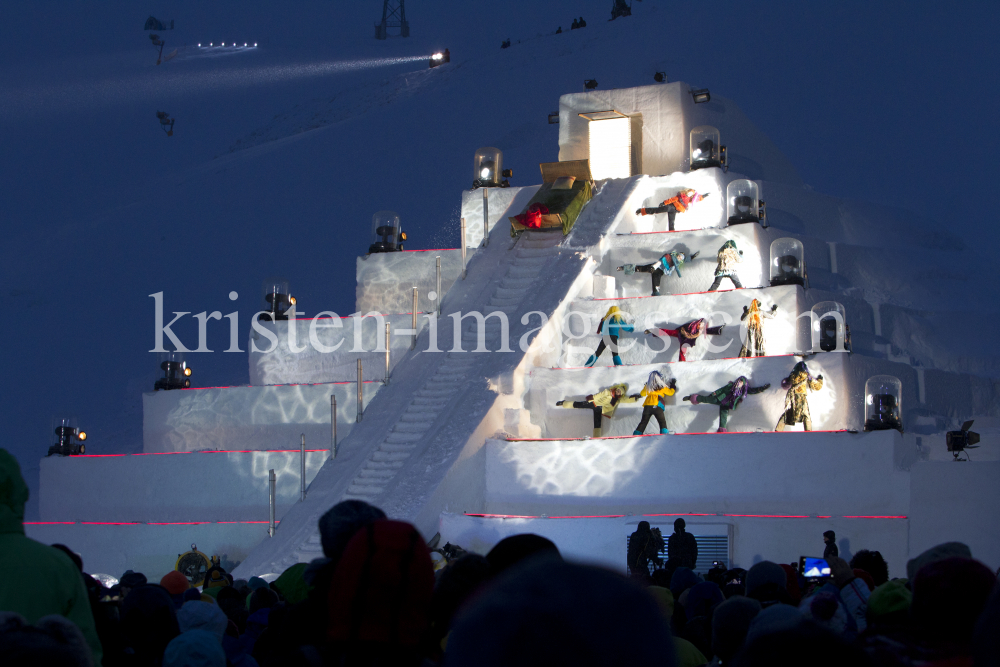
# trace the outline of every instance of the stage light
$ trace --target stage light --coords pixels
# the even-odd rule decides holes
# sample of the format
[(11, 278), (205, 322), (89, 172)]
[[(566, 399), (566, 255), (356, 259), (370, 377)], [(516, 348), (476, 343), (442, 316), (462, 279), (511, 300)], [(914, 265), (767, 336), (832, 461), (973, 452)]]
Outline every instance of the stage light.
[(711, 99), (710, 93), (708, 89), (700, 89), (696, 90), (692, 89), (691, 92), (695, 104), (706, 103), (710, 101)]
[(667, 83), (667, 78), (665, 72), (659, 71), (654, 74), (654, 81), (661, 83)]
[(189, 388), (191, 384), (192, 369), (187, 365), (183, 354), (178, 352), (160, 353), (160, 368), (164, 373), (163, 377), (154, 382), (154, 391), (165, 390), (173, 390)]
[[(804, 250), (801, 242), (794, 238), (787, 237), (777, 239), (770, 244), (770, 286), (787, 285), (805, 285), (805, 273)], [(752, 206), (748, 198), (747, 207)]]
[(86, 433), (79, 430), (75, 424), (75, 419), (67, 419), (56, 420), (56, 425), (54, 432), (58, 439), (56, 443), (49, 448), (47, 456), (57, 455), (64, 456), (71, 456), (85, 453), (85, 446), (83, 443), (87, 437)]
[(980, 440), (980, 434), (970, 431), (975, 420), (969, 420), (964, 423), (959, 431), (950, 431), (946, 433), (946, 442), (947, 450), (953, 453), (953, 457), (955, 461), (960, 461), (969, 460), (967, 451), (965, 459), (959, 458), (959, 454), (965, 450), (978, 447)]
[(435, 60), (439, 60), (443, 59), (443, 54), (441, 53), (436, 53), (432, 55), (432, 59)]
[(403, 247), (402, 242), (406, 240), (406, 235), (401, 229), (400, 215), (393, 211), (378, 211), (373, 215), (372, 226), (372, 240), (367, 254), (402, 251)]
[(256, 43), (253, 45), (256, 47), (259, 45)]
[(296, 305), (295, 297), (290, 295), (288, 281), (280, 278), (274, 278), (266, 281), (263, 286), (263, 304), (262, 311), (258, 318), (259, 322), (269, 320), (273, 322), (288, 320), (288, 312)]
[(450, 62), (450, 52), (447, 48), (442, 52), (437, 52), (432, 55), (429, 61), (429, 67), (433, 68), (445, 63)]
[(198, 47), (200, 48), (202, 46), (201, 43), (198, 43)]
[(584, 81), (584, 86), (586, 90), (595, 90), (598, 86), (598, 82), (594, 79), (588, 79)]
[(894, 429), (904, 432), (901, 420), (901, 402), (902, 385), (897, 377), (885, 375), (878, 375), (870, 378), (866, 383), (866, 421), (864, 427), (865, 431), (887, 430)]
[(246, 47), (249, 45), (246, 43), (245, 42), (244, 47)]
[(503, 153), (496, 147), (484, 147), (477, 150), (474, 156), (473, 189), (481, 187), (509, 187), (509, 182), (500, 179), (513, 175), (511, 171), (502, 169)]
[(553, 112), (548, 115), (548, 124), (559, 124), (559, 112)]

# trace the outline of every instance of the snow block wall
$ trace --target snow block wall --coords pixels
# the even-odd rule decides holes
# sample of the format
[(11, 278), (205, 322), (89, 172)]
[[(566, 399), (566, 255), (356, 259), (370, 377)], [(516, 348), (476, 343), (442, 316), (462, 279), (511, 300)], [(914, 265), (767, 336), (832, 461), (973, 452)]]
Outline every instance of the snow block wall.
[[(115, 455), (48, 457), (41, 461), (40, 514), (42, 520), (56, 522), (137, 522), (152, 523), (175, 522), (267, 521), (269, 517), (268, 471), (276, 471), (276, 515), (279, 519), (291, 505), (299, 500), (301, 459), (300, 450), (286, 451), (183, 453), (171, 455)], [(305, 465), (307, 486), (330, 456), (329, 449), (306, 452)], [(93, 494), (94, 480), (114, 480), (105, 493)], [(74, 502), (66, 503), (66, 497), (75, 498)]]
[[(678, 433), (704, 433), (717, 430), (719, 407), (708, 404), (692, 405), (681, 400), (684, 395), (695, 393), (708, 394), (740, 376), (746, 376), (754, 387), (770, 384), (771, 388), (763, 393), (746, 397), (740, 407), (730, 413), (728, 429), (732, 431), (772, 431), (784, 409), (785, 391), (780, 389), (780, 381), (790, 373), (798, 358), (786, 356), (705, 360), (677, 363), (562, 369), (535, 368), (531, 370), (530, 386), (526, 403), (530, 410), (532, 423), (539, 424), (544, 438), (589, 437), (593, 431), (592, 411), (555, 406), (561, 400), (583, 401), (587, 395), (622, 382), (628, 384), (630, 394), (639, 392), (645, 384), (651, 371), (658, 370), (666, 377), (677, 381), (677, 394), (664, 400), (667, 428)], [(809, 359), (811, 373), (824, 376), (824, 388), (808, 395), (814, 430), (861, 429), (864, 421), (863, 403), (864, 383), (860, 383), (846, 370), (850, 361), (846, 353), (825, 353)], [(604, 418), (604, 435), (630, 435), (639, 422), (642, 411), (641, 401), (619, 405), (612, 420)], [(646, 432), (655, 433), (657, 423), (651, 420)]]
[(446, 293), (462, 271), (461, 249), (455, 248), (438, 250), (389, 252), (358, 256), (357, 263), (356, 310), (363, 315), (372, 312), (384, 314), (407, 314), (413, 312), (412, 287), (418, 287), (418, 312), (424, 313), (437, 310), (437, 299), (431, 300), (429, 295), (436, 290), (436, 258), (441, 257), (442, 292)]
[[(410, 349), (414, 337), (411, 314), (381, 315), (367, 316), (363, 314), (351, 317), (319, 317), (260, 323), (260, 327), (274, 335), (274, 340), (253, 331), (249, 355), (250, 381), (252, 385), (304, 384), (352, 381), (357, 379), (357, 361), (361, 359), (363, 378), (384, 380), (385, 370), (385, 324), (389, 325), (389, 365), (390, 371)], [(429, 313), (419, 313), (417, 319), (418, 332), (425, 327)]]
[[(143, 394), (143, 451), (147, 453), (166, 452), (189, 452), (209, 450), (258, 450), (298, 448), (301, 434), (305, 434), (308, 448), (328, 448), (331, 440), (331, 396), (336, 396), (338, 439), (345, 438), (355, 423), (357, 415), (357, 382), (325, 384), (214, 388), (150, 392)], [(363, 382), (363, 398), (367, 404), (383, 385), (378, 381)]]

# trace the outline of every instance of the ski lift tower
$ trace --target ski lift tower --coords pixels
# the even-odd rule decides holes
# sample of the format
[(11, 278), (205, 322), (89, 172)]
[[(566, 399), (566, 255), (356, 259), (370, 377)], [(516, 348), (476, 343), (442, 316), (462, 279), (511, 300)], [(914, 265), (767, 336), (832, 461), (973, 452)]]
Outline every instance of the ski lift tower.
[(405, 16), (405, 0), (384, 0), (383, 5), (383, 14), (381, 22), (375, 25), (375, 35), (376, 39), (385, 40), (388, 36), (388, 32), (390, 28), (396, 28), (400, 29), (399, 36), (404, 37), (409, 37), (409, 25)]

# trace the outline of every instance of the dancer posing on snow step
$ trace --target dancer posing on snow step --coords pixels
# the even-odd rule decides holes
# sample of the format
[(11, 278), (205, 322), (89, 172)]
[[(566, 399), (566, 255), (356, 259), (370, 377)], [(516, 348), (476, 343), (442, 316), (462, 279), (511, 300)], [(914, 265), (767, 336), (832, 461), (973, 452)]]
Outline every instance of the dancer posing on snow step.
[(699, 337), (704, 334), (711, 335), (721, 335), (725, 327), (725, 324), (708, 328), (703, 317), (689, 322), (675, 329), (662, 328), (644, 330), (646, 335), (664, 335), (677, 338), (680, 346), (679, 361), (686, 362), (686, 349), (695, 345)]
[(606, 348), (610, 348), (614, 365), (620, 367), (623, 363), (618, 351), (618, 339), (621, 331), (630, 332), (634, 330), (632, 325), (626, 324), (620, 310), (617, 306), (611, 306), (600, 322), (597, 332), (602, 338), (594, 354), (589, 357), (585, 363), (585, 367), (592, 367)]
[(691, 402), (693, 405), (704, 404), (718, 405), (720, 412), (720, 424), (717, 432), (723, 433), (727, 431), (727, 426), (730, 412), (736, 409), (747, 395), (758, 394), (771, 387), (769, 383), (755, 388), (750, 386), (748, 378), (741, 376), (708, 395), (698, 394), (693, 394), (683, 397), (682, 400)]
[(645, 398), (641, 420), (632, 435), (643, 435), (651, 417), (655, 417), (660, 429), (660, 434), (671, 434), (667, 428), (664, 412), (663, 397), (675, 395), (676, 389), (676, 379), (671, 379), (668, 383), (660, 371), (651, 371), (646, 384), (639, 395), (632, 395), (632, 399)]
[(666, 212), (668, 215), (668, 227), (669, 231), (674, 231), (674, 225), (676, 214), (686, 212), (691, 205), (700, 201), (709, 196), (710, 193), (701, 194), (692, 189), (682, 189), (675, 196), (663, 201), (660, 206), (653, 208), (641, 208), (636, 210), (636, 216), (653, 215)]
[(742, 261), (743, 251), (737, 249), (736, 244), (734, 240), (729, 240), (720, 248), (717, 254), (717, 259), (718, 263), (716, 268), (714, 281), (708, 291), (711, 292), (715, 291), (720, 287), (721, 283), (724, 278), (729, 278), (736, 289), (742, 289), (743, 287), (737, 274), (736, 265)]
[(625, 275), (631, 275), (638, 272), (651, 274), (652, 288), (652, 296), (660, 296), (659, 289), (661, 278), (665, 275), (671, 275), (676, 272), (677, 277), (681, 277), (681, 268), (686, 262), (694, 260), (700, 253), (696, 252), (688, 259), (684, 252), (673, 250), (659, 257), (656, 262), (646, 265), (625, 264), (616, 268), (617, 271), (624, 271)]
[(627, 396), (628, 385), (620, 382), (597, 393), (589, 395), (582, 401), (561, 400), (556, 403), (557, 407), (581, 409), (592, 409), (594, 421), (593, 437), (602, 437), (602, 417), (612, 418), (618, 405), (622, 403), (629, 403), (638, 401), (639, 395)]
[(783, 431), (786, 425), (792, 426), (802, 421), (805, 431), (812, 431), (812, 424), (808, 401), (808, 390), (817, 391), (823, 388), (824, 381), (823, 374), (813, 378), (805, 362), (800, 360), (794, 367), (791, 373), (781, 383), (782, 388), (787, 390), (785, 401), (785, 411), (775, 427), (775, 431)]
[(748, 307), (744, 305), (744, 311), (740, 321), (747, 321), (747, 336), (746, 341), (742, 346), (738, 356), (742, 358), (757, 356), (765, 356), (765, 341), (763, 333), (762, 318), (773, 319), (778, 307), (775, 303), (769, 311), (761, 311), (761, 302), (757, 299), (753, 299)]

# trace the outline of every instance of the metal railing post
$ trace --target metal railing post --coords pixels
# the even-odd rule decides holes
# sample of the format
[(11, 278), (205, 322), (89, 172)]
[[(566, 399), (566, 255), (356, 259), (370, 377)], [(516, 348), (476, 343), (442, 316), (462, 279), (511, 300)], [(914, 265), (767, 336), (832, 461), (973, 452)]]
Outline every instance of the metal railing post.
[(300, 456), (300, 501), (304, 501), (306, 496), (306, 462), (305, 439), (305, 435), (301, 433)]
[(484, 187), (483, 190), (483, 210), (484, 232), (483, 247), (488, 246), (489, 234), (489, 217), (488, 194), (488, 188)]
[(463, 216), (461, 219), (461, 237), (460, 241), (462, 261), (462, 265), (463, 267), (461, 276), (464, 281), (466, 278), (466, 259), (467, 255), (466, 240), (466, 220)]
[(363, 413), (363, 380), (362, 361), (359, 357), (357, 361), (357, 416), (356, 423), (360, 423), (362, 421)]
[(275, 532), (275, 514), (276, 492), (276, 478), (274, 469), (269, 469), (269, 527), (268, 532), (270, 537), (273, 537)]
[(411, 350), (414, 350), (416, 346), (417, 336), (417, 322), (418, 300), (418, 288), (413, 286), (412, 301), (412, 332), (413, 330), (411, 345)]
[(385, 371), (384, 384), (388, 385), (390, 378), (390, 344), (389, 346), (391, 332), (390, 323), (386, 321), (385, 326)]
[(330, 458), (336, 458), (337, 448), (337, 403), (335, 395), (331, 395), (331, 444), (330, 451), (331, 455)]
[(441, 256), (436, 256), (436, 291), (437, 297), (436, 302), (437, 306), (436, 311), (439, 317), (442, 311), (441, 304), (443, 300), (442, 287), (442, 277)]

